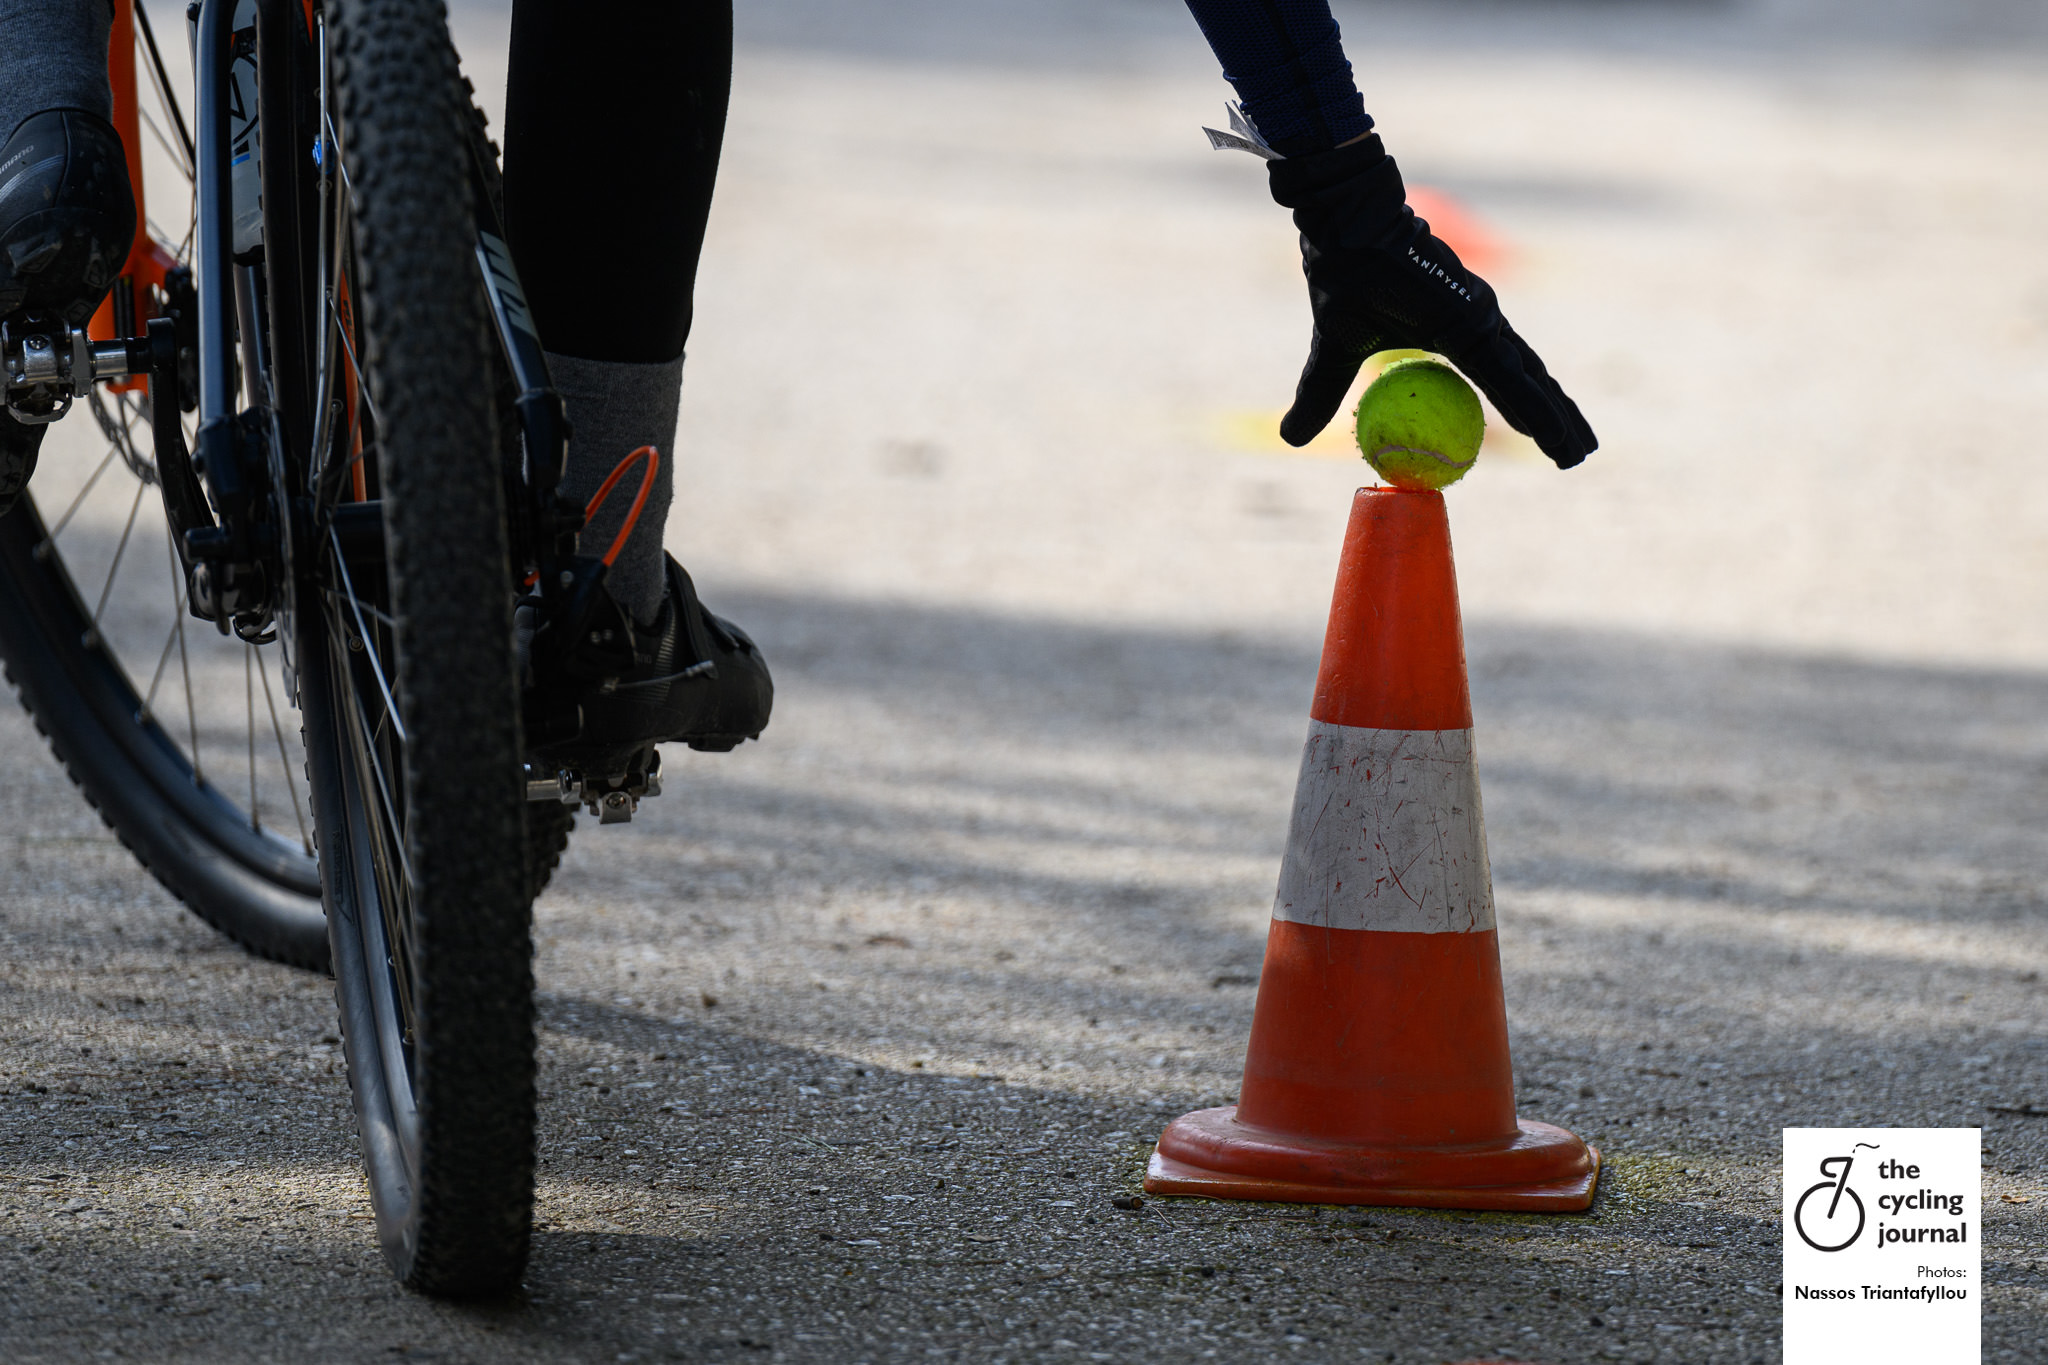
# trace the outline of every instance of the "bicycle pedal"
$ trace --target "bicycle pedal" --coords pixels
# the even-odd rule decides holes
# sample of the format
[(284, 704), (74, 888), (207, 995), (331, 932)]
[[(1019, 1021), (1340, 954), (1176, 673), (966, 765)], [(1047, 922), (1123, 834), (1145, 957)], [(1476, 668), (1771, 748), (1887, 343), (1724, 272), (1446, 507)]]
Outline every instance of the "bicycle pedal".
[(649, 749), (644, 755), (636, 758), (623, 775), (590, 777), (570, 769), (561, 769), (547, 776), (534, 765), (527, 765), (527, 801), (536, 803), (555, 802), (571, 806), (582, 805), (604, 825), (630, 823), (642, 799), (661, 795), (658, 750)]
[(89, 391), (96, 380), (119, 379), (146, 372), (148, 361), (147, 342), (144, 337), (94, 340), (85, 329), (14, 319), (0, 325), (0, 404), (19, 424), (36, 425), (52, 423), (67, 414), (75, 397)]

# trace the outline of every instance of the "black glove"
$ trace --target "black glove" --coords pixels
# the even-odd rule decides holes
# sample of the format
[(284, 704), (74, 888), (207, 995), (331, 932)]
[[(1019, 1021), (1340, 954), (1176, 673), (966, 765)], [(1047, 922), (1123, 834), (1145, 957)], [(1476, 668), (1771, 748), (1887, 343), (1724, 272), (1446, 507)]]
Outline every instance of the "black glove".
[(1448, 356), (1514, 428), (1530, 436), (1561, 469), (1579, 464), (1599, 443), (1578, 409), (1501, 315), (1492, 287), (1462, 264), (1407, 205), (1399, 171), (1376, 134), (1348, 146), (1267, 163), (1273, 198), (1294, 211), (1316, 327), (1294, 404), (1282, 420), (1279, 433), (1290, 445), (1303, 446), (1330, 422), (1367, 356), (1383, 350), (1412, 347)]

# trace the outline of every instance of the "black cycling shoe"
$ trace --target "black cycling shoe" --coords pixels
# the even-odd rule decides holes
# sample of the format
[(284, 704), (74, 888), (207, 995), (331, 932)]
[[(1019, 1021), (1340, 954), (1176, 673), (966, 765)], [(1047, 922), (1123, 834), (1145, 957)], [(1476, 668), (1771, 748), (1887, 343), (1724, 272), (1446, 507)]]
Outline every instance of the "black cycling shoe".
[(0, 320), (24, 314), (80, 327), (88, 321), (130, 253), (135, 231), (135, 208), (123, 144), (112, 126), (98, 116), (75, 109), (56, 109), (33, 115), (18, 127), (0, 151)]
[[(91, 317), (129, 254), (135, 231), (135, 209), (123, 145), (112, 126), (98, 116), (71, 108), (37, 113), (23, 122), (0, 150), (0, 320), (15, 325), (82, 327)], [(21, 421), (0, 409), (0, 516), (11, 510), (33, 475), (46, 424)]]
[(633, 639), (633, 664), (614, 681), (589, 688), (579, 696), (582, 725), (578, 738), (546, 749), (548, 759), (579, 770), (588, 778), (616, 777), (632, 769), (659, 742), (682, 742), (697, 750), (726, 751), (760, 734), (770, 719), (774, 686), (759, 648), (740, 627), (704, 609), (686, 572), (671, 556), (666, 558), (667, 589), (659, 616), (651, 627), (629, 626)]

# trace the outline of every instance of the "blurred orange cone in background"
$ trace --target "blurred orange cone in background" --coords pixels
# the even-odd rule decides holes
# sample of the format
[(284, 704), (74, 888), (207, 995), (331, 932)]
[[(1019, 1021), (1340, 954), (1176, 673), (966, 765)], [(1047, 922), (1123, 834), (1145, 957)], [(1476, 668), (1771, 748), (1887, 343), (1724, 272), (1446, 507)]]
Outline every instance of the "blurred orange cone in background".
[(1442, 494), (1369, 487), (1357, 493), (1343, 549), (1238, 1104), (1195, 1112), (1168, 1124), (1147, 1169), (1147, 1192), (1295, 1202), (1423, 1206), (1491, 1210), (1582, 1211), (1593, 1201), (1599, 1154), (1565, 1129), (1517, 1119), (1456, 586)]
[(1407, 196), (1410, 207), (1427, 222), (1432, 233), (1449, 247), (1465, 265), (1491, 278), (1507, 264), (1512, 253), (1506, 243), (1470, 210), (1446, 192), (1423, 185), (1408, 186)]

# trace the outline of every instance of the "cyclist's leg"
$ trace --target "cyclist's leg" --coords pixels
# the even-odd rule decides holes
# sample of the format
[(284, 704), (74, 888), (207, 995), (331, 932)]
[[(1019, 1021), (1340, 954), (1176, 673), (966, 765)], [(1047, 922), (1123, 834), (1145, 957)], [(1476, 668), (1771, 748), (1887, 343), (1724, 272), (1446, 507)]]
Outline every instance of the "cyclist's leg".
[[(637, 663), (618, 688), (585, 698), (577, 761), (613, 774), (657, 740), (688, 739), (699, 748), (725, 748), (758, 734), (767, 721), (773, 695), (765, 664), (745, 633), (702, 608), (687, 575), (661, 549), (675, 466), (671, 447), (697, 266), (717, 172), (731, 79), (732, 0), (639, 0), (607, 8), (605, 23), (591, 23), (588, 9), (558, 0), (515, 0), (505, 138), (506, 228), (573, 430), (564, 485), (567, 496), (586, 501), (629, 451), (651, 444), (661, 452), (656, 484), (608, 580), (615, 599), (634, 621)], [(583, 537), (586, 553), (604, 552), (634, 501), (629, 483), (606, 501)]]
[(0, 0), (0, 136), (10, 136), (29, 115), (60, 107), (83, 109), (111, 119), (111, 98), (107, 75), (107, 52), (113, 8), (110, 0)]
[[(607, 7), (598, 23), (587, 6), (558, 0), (516, 0), (512, 24), (504, 159), (507, 233), (574, 429), (564, 492), (585, 501), (622, 457), (644, 443), (662, 452), (657, 486), (610, 578), (614, 594), (642, 624), (652, 622), (663, 600), (661, 533), (670, 501), (673, 438), (684, 348), (691, 324), (693, 286), (718, 166), (731, 77), (732, 0), (639, 0)], [(610, 542), (631, 502), (630, 489), (601, 508), (586, 539), (601, 548)]]
[[(659, 615), (663, 599), (662, 534), (673, 500), (675, 459), (672, 445), (677, 426), (683, 356), (659, 363), (589, 358), (551, 349), (547, 355), (550, 376), (563, 399), (572, 430), (562, 484), (563, 494), (578, 504), (587, 504), (623, 456), (648, 444), (658, 451), (653, 483), (644, 507), (606, 582), (613, 596), (641, 625), (651, 625)], [(615, 538), (629, 512), (640, 483), (640, 471), (629, 471), (614, 495), (609, 495), (592, 516), (579, 541), (586, 553), (602, 554)]]
[[(15, 323), (27, 317), (77, 326), (88, 319), (128, 254), (134, 230), (134, 204), (121, 142), (110, 123), (111, 99), (106, 66), (112, 11), (110, 0), (0, 0), (0, 322)], [(11, 508), (33, 470), (45, 427), (0, 412), (0, 514)], [(27, 396), (25, 411), (50, 409)]]

